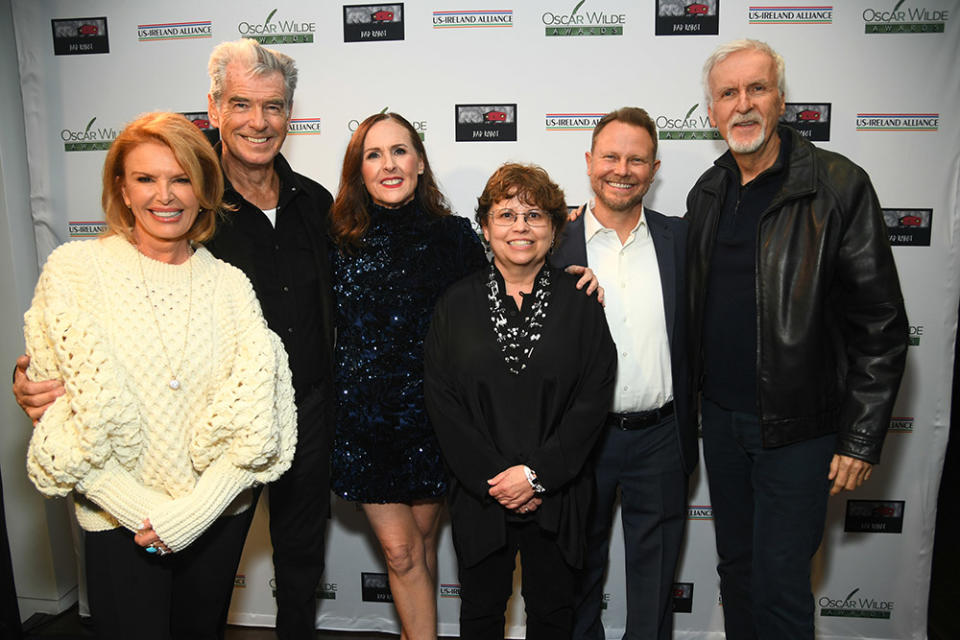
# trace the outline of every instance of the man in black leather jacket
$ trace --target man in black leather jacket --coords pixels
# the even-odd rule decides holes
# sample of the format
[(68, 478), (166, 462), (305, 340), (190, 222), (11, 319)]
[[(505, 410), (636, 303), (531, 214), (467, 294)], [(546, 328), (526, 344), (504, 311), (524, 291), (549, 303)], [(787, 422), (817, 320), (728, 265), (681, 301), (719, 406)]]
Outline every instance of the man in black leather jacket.
[(855, 488), (868, 478), (879, 457), (905, 363), (907, 322), (896, 269), (877, 197), (865, 171), (841, 155), (816, 148), (791, 129), (777, 124), (784, 108), (784, 60), (764, 43), (744, 39), (720, 46), (703, 67), (709, 118), (731, 148), (699, 180), (687, 197), (688, 243), (687, 251), (689, 354), (692, 386), (691, 411), (702, 410), (703, 447), (715, 520), (726, 638), (814, 638), (814, 603), (810, 588), (810, 562), (821, 541), (828, 495)]

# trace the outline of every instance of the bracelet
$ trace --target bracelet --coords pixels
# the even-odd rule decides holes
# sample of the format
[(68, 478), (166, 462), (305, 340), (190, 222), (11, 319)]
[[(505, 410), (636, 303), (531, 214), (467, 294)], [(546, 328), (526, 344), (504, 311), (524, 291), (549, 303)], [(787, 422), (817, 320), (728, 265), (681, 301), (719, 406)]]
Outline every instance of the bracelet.
[(523, 468), (525, 476), (531, 487), (535, 493), (543, 493), (547, 490), (538, 481), (536, 472), (524, 464)]

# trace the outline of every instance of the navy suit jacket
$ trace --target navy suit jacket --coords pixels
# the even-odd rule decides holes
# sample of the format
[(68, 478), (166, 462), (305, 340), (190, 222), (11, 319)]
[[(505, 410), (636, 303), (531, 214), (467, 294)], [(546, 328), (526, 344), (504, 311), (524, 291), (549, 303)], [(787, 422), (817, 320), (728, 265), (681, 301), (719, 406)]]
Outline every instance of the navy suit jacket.
[[(699, 451), (697, 436), (696, 416), (690, 415), (688, 397), (690, 391), (689, 370), (687, 364), (685, 342), (686, 337), (685, 284), (686, 221), (678, 217), (666, 216), (648, 208), (644, 208), (644, 214), (654, 245), (659, 267), (670, 350), (678, 444), (685, 472), (690, 474), (697, 464)], [(584, 215), (568, 223), (550, 259), (553, 266), (588, 265), (584, 229)]]

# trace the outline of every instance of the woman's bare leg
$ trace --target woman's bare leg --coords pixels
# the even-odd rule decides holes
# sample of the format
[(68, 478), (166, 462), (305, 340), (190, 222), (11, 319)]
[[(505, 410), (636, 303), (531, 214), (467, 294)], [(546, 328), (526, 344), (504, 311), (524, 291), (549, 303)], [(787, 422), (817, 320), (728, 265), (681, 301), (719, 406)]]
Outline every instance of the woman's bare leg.
[[(386, 561), (391, 592), (401, 624), (401, 640), (433, 640), (437, 638), (437, 615), (435, 582), (436, 564), (436, 530), (438, 526), (440, 501), (430, 501), (413, 505), (401, 503), (373, 504), (364, 504), (363, 508), (383, 550)], [(427, 542), (428, 537), (421, 528), (431, 529), (429, 522), (436, 522), (432, 526), (432, 544)]]

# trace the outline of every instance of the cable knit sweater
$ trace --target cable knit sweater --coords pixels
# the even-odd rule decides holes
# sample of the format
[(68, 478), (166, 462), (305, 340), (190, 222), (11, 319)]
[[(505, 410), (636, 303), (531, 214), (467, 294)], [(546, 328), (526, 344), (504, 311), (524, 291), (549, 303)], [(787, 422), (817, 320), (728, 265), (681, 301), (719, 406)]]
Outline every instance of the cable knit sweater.
[[(27, 455), (28, 474), (37, 488), (47, 496), (65, 496), (73, 490), (79, 523), (85, 530), (100, 531), (122, 526), (134, 532), (147, 517), (163, 542), (176, 552), (193, 542), (221, 513), (239, 513), (250, 506), (250, 486), (275, 480), (289, 467), (296, 443), (295, 405), (287, 357), (278, 337), (267, 328), (249, 281), (242, 272), (213, 257), (207, 250), (199, 247), (187, 263), (171, 265), (144, 257), (124, 237), (112, 236), (103, 239), (66, 243), (51, 253), (38, 282), (31, 308), (25, 313), (25, 338), (31, 362), (28, 374), (33, 379), (62, 379), (66, 392), (47, 410), (35, 428)], [(176, 391), (169, 387), (173, 368), (182, 386)]]

